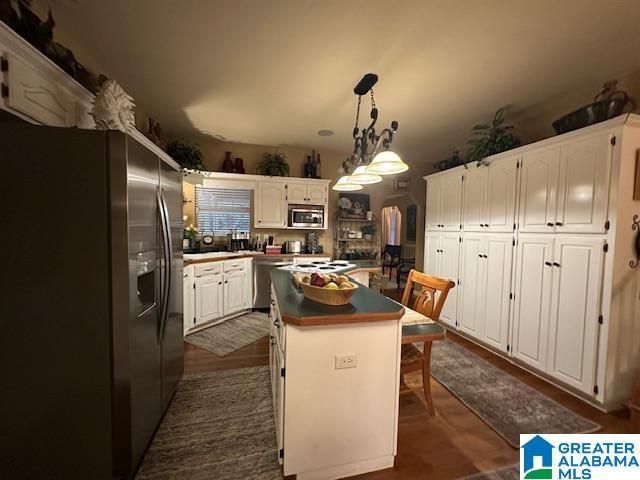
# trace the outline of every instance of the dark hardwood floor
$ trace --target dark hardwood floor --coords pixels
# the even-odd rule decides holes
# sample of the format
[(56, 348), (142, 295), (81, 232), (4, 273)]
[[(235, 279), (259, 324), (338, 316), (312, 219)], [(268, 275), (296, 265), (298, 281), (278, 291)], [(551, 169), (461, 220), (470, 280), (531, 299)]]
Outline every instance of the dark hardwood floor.
[[(355, 477), (362, 480), (423, 479), (435, 480), (456, 479), (482, 471), (490, 470), (518, 462), (519, 452), (511, 447), (498, 435), (456, 398), (437, 382), (432, 380), (433, 399), (437, 412), (435, 418), (428, 415), (422, 390), (420, 371), (407, 376), (407, 385), (400, 397), (398, 452), (394, 468)], [(603, 428), (597, 433), (640, 433), (632, 431), (627, 411), (605, 414), (503, 359), (455, 334), (448, 332), (448, 339), (461, 345), (575, 412), (600, 424)], [(185, 343), (185, 374), (190, 374), (268, 364), (268, 342), (266, 337), (223, 358)], [(386, 292), (392, 299), (398, 296), (398, 291)]]

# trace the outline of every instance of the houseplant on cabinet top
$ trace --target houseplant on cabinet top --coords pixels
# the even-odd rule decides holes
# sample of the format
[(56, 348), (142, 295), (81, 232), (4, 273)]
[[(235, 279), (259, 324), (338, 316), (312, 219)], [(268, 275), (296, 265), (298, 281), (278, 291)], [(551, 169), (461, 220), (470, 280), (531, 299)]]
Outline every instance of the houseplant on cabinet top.
[(204, 156), (197, 145), (178, 140), (177, 140), (170, 143), (167, 147), (167, 154), (173, 158), (178, 164), (185, 169), (201, 170), (205, 170), (203, 163)]
[(520, 146), (520, 140), (513, 132), (514, 127), (510, 125), (504, 125), (504, 114), (505, 106), (496, 112), (490, 125), (486, 124), (475, 125), (472, 130), (472, 136), (475, 137), (467, 142), (472, 146), (467, 153), (467, 162), (474, 162), (482, 163), (483, 159), (489, 156), (512, 149), (516, 147)]
[(261, 160), (258, 164), (257, 169), (257, 173), (261, 175), (276, 176), (289, 176), (290, 169), (286, 159), (286, 154), (276, 152), (274, 153), (264, 153)]

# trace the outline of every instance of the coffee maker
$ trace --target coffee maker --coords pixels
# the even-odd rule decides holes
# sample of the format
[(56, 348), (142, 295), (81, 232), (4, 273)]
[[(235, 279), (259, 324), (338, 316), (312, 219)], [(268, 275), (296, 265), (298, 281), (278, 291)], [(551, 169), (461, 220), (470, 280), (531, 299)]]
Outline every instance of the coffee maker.
[(249, 232), (242, 232), (234, 231), (227, 235), (227, 251), (234, 252), (246, 250), (250, 250), (250, 236)]

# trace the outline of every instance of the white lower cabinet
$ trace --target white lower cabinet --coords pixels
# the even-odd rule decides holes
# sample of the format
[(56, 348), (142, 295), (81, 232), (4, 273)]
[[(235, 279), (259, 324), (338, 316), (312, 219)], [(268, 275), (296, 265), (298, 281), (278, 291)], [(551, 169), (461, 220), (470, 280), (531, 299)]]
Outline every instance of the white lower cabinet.
[(185, 332), (189, 329), (233, 315), (244, 312), (252, 307), (252, 290), (250, 278), (252, 276), (251, 259), (246, 258), (204, 263), (187, 267), (192, 273), (192, 280), (185, 276), (184, 295)]
[(184, 306), (183, 313), (183, 323), (185, 332), (195, 325), (195, 302), (194, 300), (195, 286), (192, 266), (186, 266), (183, 270), (183, 302)]
[(509, 307), (512, 264), (513, 240), (512, 235), (500, 235), (464, 234), (461, 249), (460, 305), (458, 311), (458, 328), (467, 334), (504, 352), (508, 350)]
[[(270, 370), (272, 393), (278, 450), (280, 452), (282, 451), (284, 442), (284, 369), (284, 350), (282, 342), (284, 338), (284, 332), (285, 326), (283, 325), (274, 301), (272, 299), (272, 306), (270, 314), (271, 325), (270, 332), (270, 346), (269, 350)], [(283, 462), (283, 456), (279, 454), (278, 459), (281, 465)]]
[(553, 238), (546, 235), (520, 236), (517, 258), (516, 296), (514, 318), (514, 355), (524, 362), (585, 393), (593, 393), (599, 310), (599, 294), (602, 278), (604, 239), (579, 236)]
[(220, 273), (210, 275), (197, 277), (195, 281), (195, 325), (197, 325), (217, 319), (223, 315), (223, 275)]
[[(457, 283), (458, 279), (459, 258), (460, 248), (460, 237), (459, 233), (435, 233), (428, 232), (425, 237), (425, 270), (427, 274), (434, 276), (451, 280)], [(457, 317), (458, 287), (450, 289), (446, 300), (440, 315), (439, 321), (452, 327), (456, 327)]]
[(551, 312), (549, 318), (548, 365), (547, 370), (549, 374), (582, 391), (590, 393), (595, 385), (594, 376), (599, 309), (599, 295), (602, 273), (604, 240), (574, 237), (568, 238), (562, 237), (555, 239), (552, 281)]
[(243, 269), (238, 271), (225, 272), (224, 289), (224, 314), (225, 316), (245, 309), (246, 303), (246, 273)]

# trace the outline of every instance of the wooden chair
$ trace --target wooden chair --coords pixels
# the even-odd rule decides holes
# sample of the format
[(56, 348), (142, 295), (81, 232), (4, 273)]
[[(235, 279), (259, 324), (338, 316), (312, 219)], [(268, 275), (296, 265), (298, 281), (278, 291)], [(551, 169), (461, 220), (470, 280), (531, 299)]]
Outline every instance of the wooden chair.
[[(401, 360), (401, 375), (421, 369), (423, 378), (423, 387), (428, 409), (431, 415), (435, 414), (431, 390), (430, 377), (430, 359), (432, 342), (444, 339), (446, 330), (437, 323), (432, 324), (403, 326)], [(412, 269), (408, 275), (402, 299), (402, 304), (437, 322), (449, 290), (455, 286), (454, 282), (425, 274)], [(414, 284), (420, 285), (421, 289), (412, 303)], [(423, 342), (424, 347), (422, 352), (412, 344), (416, 342)], [(436, 293), (438, 291), (438, 297), (435, 301)]]
[(385, 275), (385, 268), (389, 268), (389, 276), (391, 277), (393, 270), (396, 269), (400, 261), (401, 252), (402, 246), (387, 245), (386, 244), (384, 248), (382, 254), (382, 274)]

